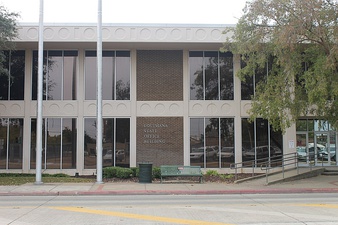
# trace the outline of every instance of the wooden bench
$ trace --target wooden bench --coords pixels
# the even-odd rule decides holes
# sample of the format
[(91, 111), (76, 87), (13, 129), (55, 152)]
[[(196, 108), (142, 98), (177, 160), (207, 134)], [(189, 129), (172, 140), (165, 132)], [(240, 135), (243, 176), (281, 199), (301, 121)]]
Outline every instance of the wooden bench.
[(162, 165), (160, 166), (161, 174), (161, 182), (162, 184), (163, 177), (199, 177), (200, 183), (202, 183), (202, 179), (203, 175), (200, 166), (191, 166), (171, 165)]

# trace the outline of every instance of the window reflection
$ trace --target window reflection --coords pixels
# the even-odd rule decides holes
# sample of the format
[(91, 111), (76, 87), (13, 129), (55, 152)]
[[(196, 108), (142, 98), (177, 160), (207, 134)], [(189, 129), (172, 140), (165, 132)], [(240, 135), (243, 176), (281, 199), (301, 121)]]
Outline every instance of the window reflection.
[[(103, 100), (130, 100), (130, 52), (126, 51), (103, 51), (102, 56), (103, 56), (102, 63), (102, 96)], [(85, 100), (96, 100), (97, 72), (97, 66), (96, 51), (86, 51), (85, 66)]]
[(234, 146), (234, 118), (190, 118), (190, 165), (197, 165), (203, 168), (223, 168), (228, 167), (229, 169), (230, 163), (234, 162), (235, 151)]
[(2, 64), (4, 70), (0, 73), (0, 100), (24, 100), (24, 96), (25, 68), (25, 51), (22, 50), (18, 51), (3, 51), (4, 57), (4, 61)]
[(190, 100), (233, 100), (233, 55), (230, 53), (222, 53), (215, 51), (209, 51), (205, 52), (199, 51), (191, 51), (189, 54), (190, 82)]
[(0, 169), (22, 169), (22, 159), (23, 147), (22, 143), (23, 137), (23, 119), (7, 118), (0, 118)]
[[(42, 169), (72, 169), (76, 168), (76, 144), (77, 140), (76, 131), (77, 133), (76, 118), (43, 118), (42, 135)], [(36, 119), (31, 119), (31, 167), (33, 170), (36, 166)]]
[[(76, 100), (76, 67), (78, 51), (64, 51), (58, 50), (56, 51), (44, 51), (43, 60), (43, 100)], [(33, 55), (33, 64), (32, 87), (32, 99), (37, 100), (38, 69), (38, 52), (34, 50)]]
[[(103, 121), (103, 147), (102, 152), (103, 162), (103, 166), (113, 166), (130, 167), (129, 155), (130, 151), (129, 147), (130, 139), (130, 118), (104, 118)], [(85, 118), (84, 140), (84, 144), (85, 150), (84, 149), (85, 166), (84, 164), (85, 169), (96, 169), (96, 156), (97, 158), (96, 149), (96, 118)]]
[(262, 163), (267, 161), (277, 159), (282, 156), (283, 152), (282, 133), (279, 131), (273, 131), (271, 125), (269, 125), (268, 121), (260, 118), (256, 119), (254, 123), (249, 122), (249, 120), (244, 118), (242, 121), (242, 160), (244, 165), (249, 167), (254, 166), (258, 166)]

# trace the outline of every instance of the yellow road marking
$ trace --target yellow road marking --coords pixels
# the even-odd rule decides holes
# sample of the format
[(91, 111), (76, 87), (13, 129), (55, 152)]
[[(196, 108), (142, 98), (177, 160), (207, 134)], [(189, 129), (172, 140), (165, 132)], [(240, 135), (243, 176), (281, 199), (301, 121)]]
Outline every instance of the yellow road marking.
[(71, 211), (73, 212), (88, 213), (100, 215), (112, 216), (128, 218), (142, 220), (154, 221), (172, 223), (178, 224), (199, 225), (230, 225), (232, 224), (228, 224), (216, 222), (211, 222), (194, 220), (180, 219), (167, 217), (163, 217), (147, 215), (133, 214), (129, 213), (117, 212), (110, 211), (96, 210), (77, 207), (50, 207), (58, 210)]
[(312, 207), (316, 207), (331, 208), (338, 208), (338, 205), (326, 204), (300, 204), (298, 205)]

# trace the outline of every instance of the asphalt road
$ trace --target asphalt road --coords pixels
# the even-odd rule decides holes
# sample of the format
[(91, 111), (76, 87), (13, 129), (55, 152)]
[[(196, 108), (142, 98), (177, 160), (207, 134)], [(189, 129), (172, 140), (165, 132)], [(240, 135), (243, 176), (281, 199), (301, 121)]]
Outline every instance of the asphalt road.
[(217, 224), (255, 225), (260, 224), (280, 225), (284, 224), (291, 225), (334, 225), (338, 224), (338, 193), (318, 194), (270, 194), (214, 195), (140, 195), (118, 196), (0, 196), (0, 225), (8, 224), (13, 225), (61, 225), (84, 224), (92, 225), (123, 224), (134, 225), (147, 224), (206, 224), (210, 225)]

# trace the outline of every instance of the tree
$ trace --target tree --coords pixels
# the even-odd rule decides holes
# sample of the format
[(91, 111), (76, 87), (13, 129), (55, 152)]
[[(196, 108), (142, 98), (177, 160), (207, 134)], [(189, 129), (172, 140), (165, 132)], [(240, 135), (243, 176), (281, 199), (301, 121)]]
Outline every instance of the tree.
[(313, 115), (320, 119), (329, 121), (334, 127), (338, 128), (338, 12), (338, 0), (253, 0), (246, 3), (242, 16), (235, 27), (228, 28), (224, 31), (229, 37), (223, 47), (223, 51), (231, 51), (236, 54), (240, 54), (243, 61), (246, 66), (239, 71), (238, 75), (244, 82), (246, 77), (251, 77), (255, 75), (255, 71), (267, 70), (267, 77), (256, 84), (255, 93), (252, 97), (252, 107), (249, 113), (252, 119), (259, 117), (269, 120), (275, 130), (280, 130), (284, 131), (294, 123), (298, 118), (308, 115)]
[[(0, 5), (0, 50), (13, 50), (14, 48), (14, 44), (12, 41), (17, 37), (18, 33), (16, 19), (18, 18), (19, 14), (13, 12), (9, 12), (5, 7)], [(5, 57), (2, 51), (0, 53), (0, 75), (5, 70), (2, 65), (3, 62)]]

